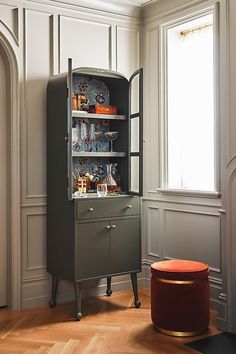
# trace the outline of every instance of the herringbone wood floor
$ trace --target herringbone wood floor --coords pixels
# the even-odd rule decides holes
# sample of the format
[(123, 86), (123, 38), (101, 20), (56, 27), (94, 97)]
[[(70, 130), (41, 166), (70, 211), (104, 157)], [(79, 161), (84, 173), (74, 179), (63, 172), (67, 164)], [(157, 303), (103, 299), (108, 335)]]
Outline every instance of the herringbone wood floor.
[(205, 336), (214, 334), (218, 332), (215, 326), (215, 314), (212, 313), (211, 325), (208, 334), (192, 338), (180, 338), (168, 336), (157, 332), (152, 325), (150, 317), (150, 295), (148, 289), (140, 289), (139, 294), (142, 305), (140, 309), (136, 309), (133, 305), (133, 296), (131, 291), (124, 291), (115, 293), (110, 297), (104, 296), (94, 299), (87, 299), (82, 302), (83, 317), (80, 323), (74, 320), (74, 303), (60, 304), (52, 309), (47, 307), (19, 312), (12, 312), (6, 309), (0, 309), (0, 354), (10, 354), (23, 353), (28, 354), (39, 353), (62, 354), (80, 353), (87, 354), (147, 354), (151, 353), (162, 354), (166, 354), (199, 353), (183, 345), (185, 343)]

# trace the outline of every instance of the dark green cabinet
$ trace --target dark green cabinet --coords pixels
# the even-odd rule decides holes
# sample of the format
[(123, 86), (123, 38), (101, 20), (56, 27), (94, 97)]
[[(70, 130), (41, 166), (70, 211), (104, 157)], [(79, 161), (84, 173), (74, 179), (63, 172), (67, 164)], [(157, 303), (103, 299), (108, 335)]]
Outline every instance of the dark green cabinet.
[[(76, 243), (76, 252), (79, 256), (76, 263), (76, 280), (80, 281), (84, 279), (110, 276), (130, 272), (140, 272), (140, 219), (136, 217), (133, 217), (128, 219), (123, 218), (110, 220), (108, 219), (91, 221), (79, 223), (77, 224)], [(90, 261), (88, 261), (87, 255), (89, 254)]]
[[(63, 279), (73, 281), (75, 288), (76, 312), (77, 321), (81, 319), (81, 282), (91, 279), (107, 277), (107, 295), (111, 295), (111, 277), (123, 274), (130, 274), (134, 293), (135, 306), (140, 307), (137, 288), (137, 273), (141, 271), (140, 200), (142, 191), (142, 69), (137, 70), (129, 80), (119, 73), (91, 68), (84, 68), (72, 69), (72, 64), (70, 59), (68, 73), (53, 76), (49, 81), (47, 92), (47, 271), (52, 274), (52, 297), (50, 301), (50, 307), (55, 306), (58, 280)], [(77, 196), (73, 186), (74, 171), (86, 165), (98, 168), (102, 164), (115, 164), (120, 178), (120, 189), (118, 193), (111, 193), (104, 197), (97, 197), (96, 193), (88, 194), (87, 198)], [(110, 101), (114, 105), (119, 107), (119, 114), (109, 115), (88, 113), (72, 110), (72, 92), (81, 77), (86, 81), (89, 76), (89, 82), (96, 82), (96, 89), (108, 87)], [(88, 124), (96, 124), (100, 126), (105, 123), (113, 130), (118, 131), (119, 135), (114, 142), (114, 151), (75, 151), (72, 142), (72, 126), (85, 119)], [(138, 78), (139, 83), (138, 112), (132, 112), (131, 108), (133, 80)], [(136, 142), (131, 141), (135, 136)]]
[(76, 254), (78, 255), (76, 265), (76, 273), (75, 277), (77, 281), (90, 278), (106, 277), (109, 272), (109, 243), (108, 230), (105, 229), (106, 221), (94, 221), (84, 222), (80, 224), (77, 224), (76, 241)]

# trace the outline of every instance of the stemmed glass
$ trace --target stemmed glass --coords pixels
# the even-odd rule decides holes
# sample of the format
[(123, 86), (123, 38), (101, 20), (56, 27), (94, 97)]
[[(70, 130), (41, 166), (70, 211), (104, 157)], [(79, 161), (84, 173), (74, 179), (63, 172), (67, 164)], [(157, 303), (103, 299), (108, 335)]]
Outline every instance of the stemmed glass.
[(113, 152), (113, 142), (116, 138), (117, 140), (118, 135), (118, 132), (114, 131), (116, 132), (105, 132), (104, 134), (106, 138), (110, 141), (110, 152)]
[(98, 132), (94, 132), (95, 137), (96, 141), (96, 151), (100, 151), (99, 146), (99, 141), (101, 138), (103, 134), (103, 132), (101, 131), (96, 131)]
[(82, 146), (82, 151), (86, 152), (84, 151), (86, 151), (86, 147), (85, 143), (87, 139), (88, 132), (87, 131), (87, 124), (85, 123), (81, 123), (80, 140), (81, 138)]
[(72, 144), (74, 152), (76, 149), (77, 151), (77, 147), (80, 145), (79, 136), (79, 127), (77, 123), (76, 126), (72, 128)]
[(96, 124), (92, 123), (90, 125), (89, 137), (89, 141), (91, 145), (90, 150), (91, 151), (95, 151), (95, 142), (96, 138), (95, 131), (95, 125)]

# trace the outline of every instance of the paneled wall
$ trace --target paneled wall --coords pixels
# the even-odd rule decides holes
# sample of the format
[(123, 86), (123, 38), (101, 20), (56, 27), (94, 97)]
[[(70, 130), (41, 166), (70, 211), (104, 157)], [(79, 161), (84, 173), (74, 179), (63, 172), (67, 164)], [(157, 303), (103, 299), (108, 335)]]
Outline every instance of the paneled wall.
[[(212, 306), (219, 311), (218, 320), (221, 327), (226, 329), (227, 317), (227, 300), (230, 304), (228, 314), (231, 328), (236, 330), (235, 317), (230, 312), (231, 307), (236, 308), (235, 300), (236, 296), (234, 268), (236, 263), (235, 252), (235, 243), (236, 227), (234, 215), (235, 211), (236, 176), (235, 125), (235, 63), (236, 51), (234, 38), (236, 29), (235, 21), (236, 7), (234, 0), (221, 0), (219, 10), (220, 30), (218, 34), (219, 55), (219, 77), (220, 139), (218, 160), (220, 168), (220, 189), (223, 197), (216, 199), (174, 195), (161, 193), (157, 189), (161, 184), (161, 147), (162, 111), (159, 103), (163, 94), (160, 77), (160, 27), (163, 22), (173, 19), (176, 14), (183, 14), (214, 4), (215, 0), (161, 0), (144, 8), (144, 31), (140, 26), (143, 22), (137, 8), (119, 3), (105, 11), (104, 3), (100, 2), (100, 9), (94, 9), (92, 0), (41, 0), (0, 0), (0, 38), (4, 36), (15, 54), (19, 66), (20, 158), (21, 177), (20, 184), (20, 219), (16, 212), (15, 219), (21, 225), (20, 236), (20, 247), (13, 251), (21, 260), (21, 298), (23, 307), (41, 305), (47, 303), (50, 292), (50, 278), (46, 271), (46, 92), (48, 76), (67, 70), (67, 58), (72, 57), (74, 66), (95, 66), (119, 71), (128, 76), (139, 66), (144, 66), (144, 187), (142, 232), (143, 236), (143, 271), (140, 284), (148, 286), (150, 263), (163, 259), (180, 258), (197, 259), (208, 263), (210, 267), (210, 277)], [(103, 283), (88, 282), (85, 286), (84, 293), (90, 295), (103, 289)], [(131, 282), (125, 276), (115, 279), (114, 290), (129, 287)], [(61, 298), (68, 299), (73, 295), (71, 286), (63, 282), (60, 288)], [(12, 149), (16, 157), (19, 152), (14, 150), (15, 146), (13, 140)], [(220, 213), (218, 209), (226, 210), (226, 214)]]
[[(139, 67), (140, 35), (140, 20), (136, 11), (132, 15), (132, 7), (129, 7), (129, 15), (125, 15), (125, 11), (119, 13), (109, 8), (109, 12), (88, 7), (89, 1), (84, 8), (84, 0), (76, 3), (67, 1), (30, 1), (0, 0), (0, 23), (18, 45), (19, 51), (17, 55), (20, 73), (20, 146), (21, 184), (21, 296), (22, 307), (41, 305), (47, 303), (50, 295), (50, 277), (46, 271), (46, 148), (46, 92), (48, 79), (50, 75), (66, 71), (68, 58), (73, 58), (73, 67), (84, 66), (98, 67), (119, 71), (128, 76)], [(73, 290), (69, 284), (62, 283), (59, 290), (63, 299), (69, 298), (74, 296)], [(128, 287), (127, 279), (121, 277), (116, 282), (115, 287)], [(89, 289), (102, 284), (86, 284), (87, 289), (85, 293), (89, 293)], [(57, 117), (55, 117), (55, 135), (57, 128)]]

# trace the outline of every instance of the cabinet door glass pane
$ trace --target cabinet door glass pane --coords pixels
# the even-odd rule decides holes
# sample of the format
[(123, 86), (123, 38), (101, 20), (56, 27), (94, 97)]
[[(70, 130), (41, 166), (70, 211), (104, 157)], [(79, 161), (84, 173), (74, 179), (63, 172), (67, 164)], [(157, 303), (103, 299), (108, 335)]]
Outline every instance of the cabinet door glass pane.
[(131, 114), (135, 114), (135, 113), (139, 112), (139, 77), (138, 75), (134, 77), (132, 82), (131, 99)]
[(65, 137), (65, 140), (67, 140), (67, 165), (68, 171), (67, 169), (68, 190), (68, 200), (72, 200), (73, 187), (72, 170), (72, 61), (70, 58), (68, 61), (68, 67), (67, 86), (68, 90), (67, 105), (67, 137)]
[(131, 190), (136, 193), (139, 193), (139, 157), (137, 156), (132, 156), (131, 159)]
[(129, 146), (128, 150), (129, 158), (129, 186), (128, 190), (130, 194), (142, 195), (142, 168), (143, 150), (142, 146), (143, 114), (143, 99), (142, 90), (143, 84), (142, 69), (138, 69), (131, 77), (129, 83)]
[(139, 152), (139, 138), (140, 140), (139, 131), (139, 117), (131, 119), (131, 151), (134, 152)]

